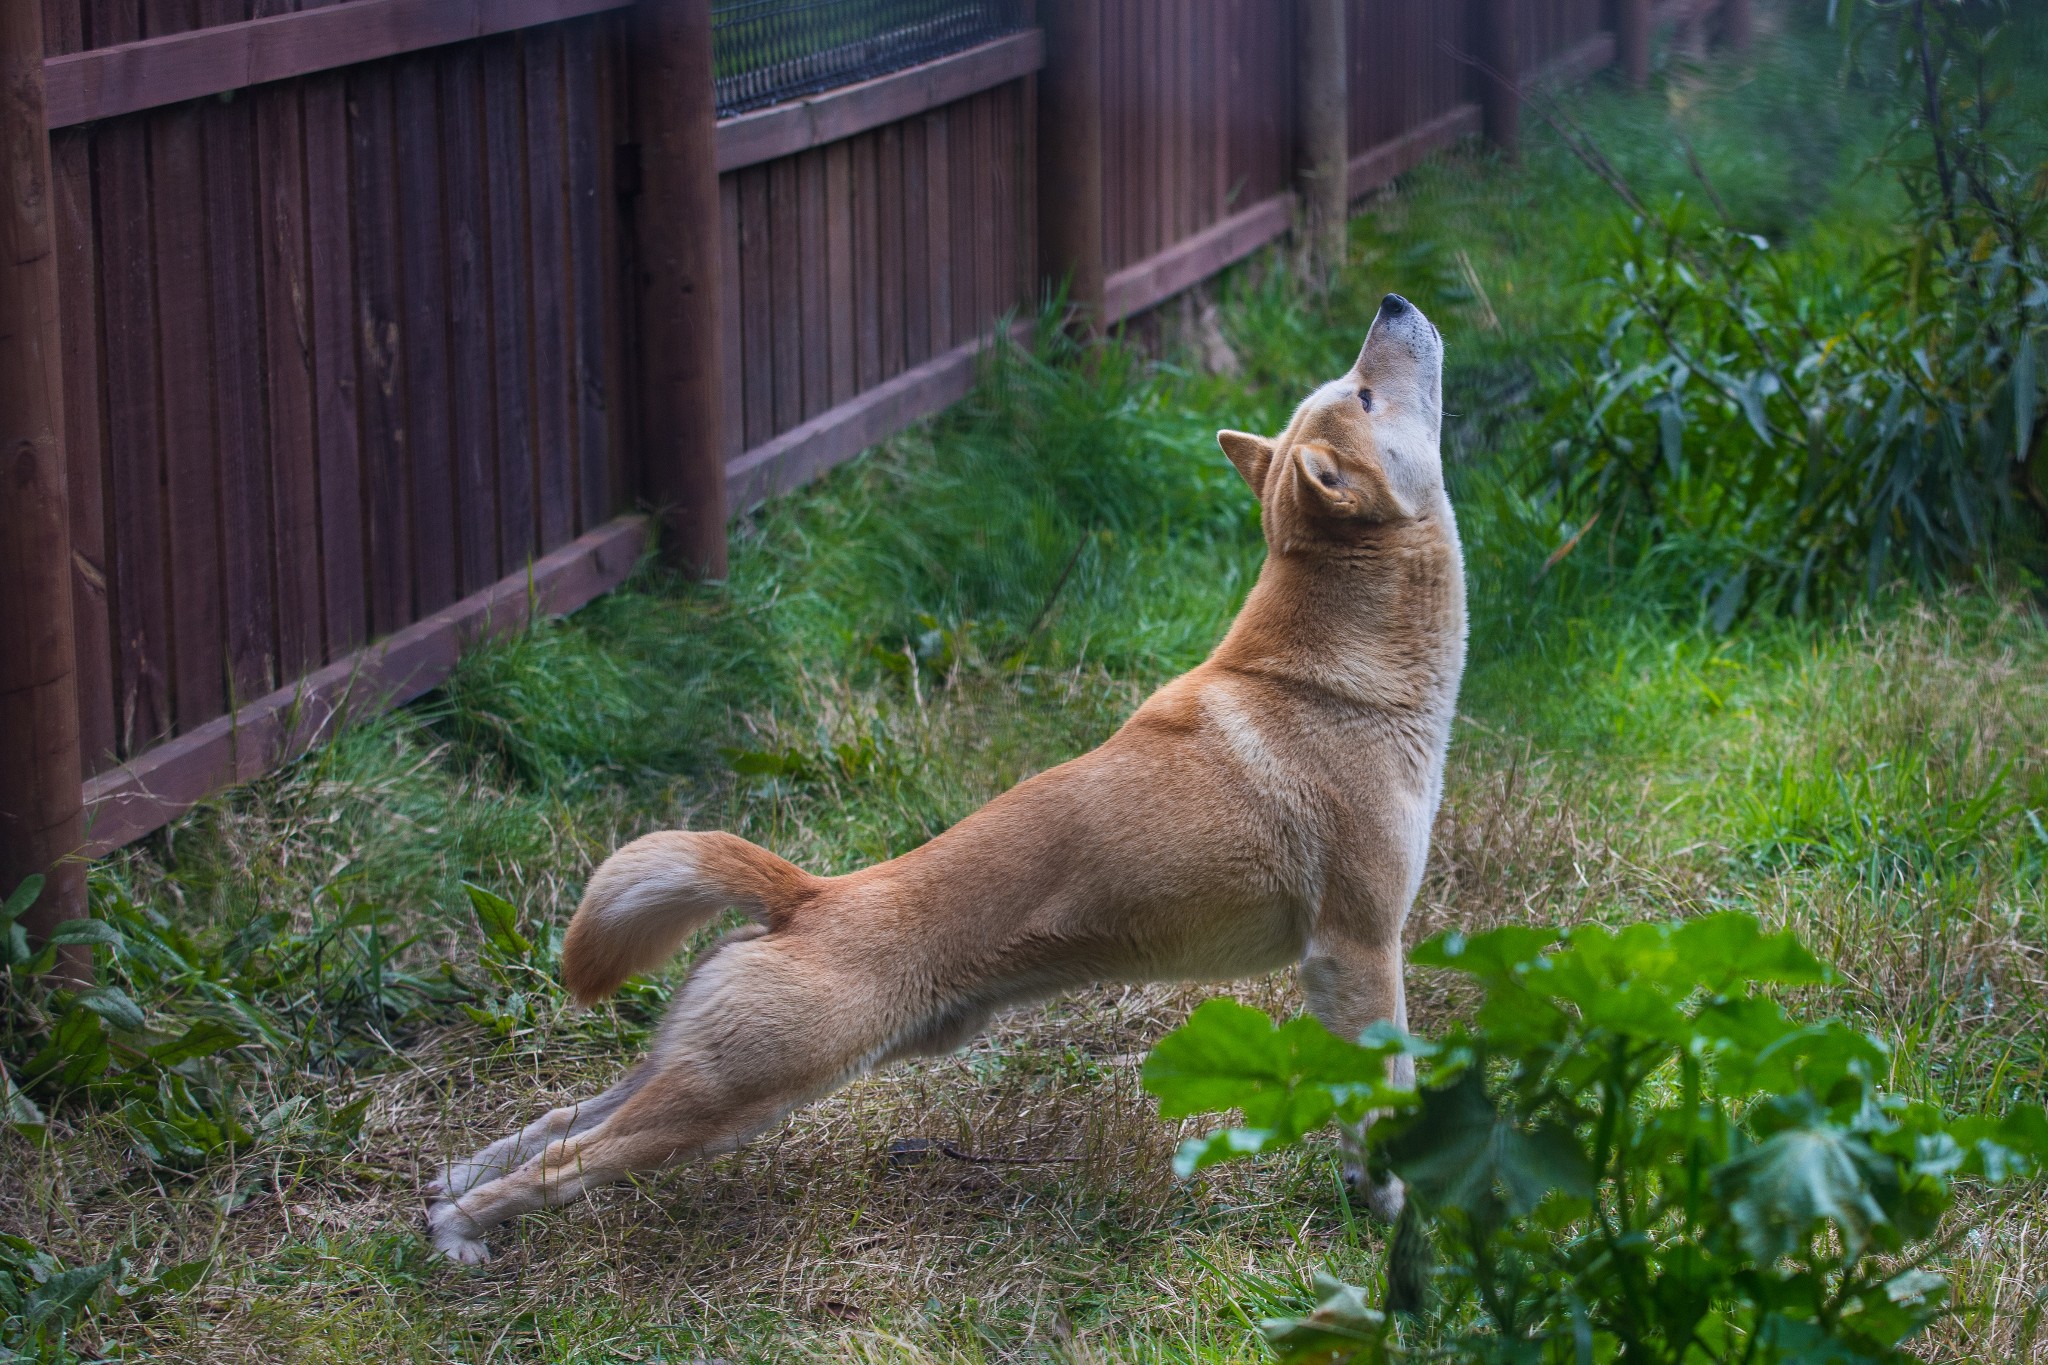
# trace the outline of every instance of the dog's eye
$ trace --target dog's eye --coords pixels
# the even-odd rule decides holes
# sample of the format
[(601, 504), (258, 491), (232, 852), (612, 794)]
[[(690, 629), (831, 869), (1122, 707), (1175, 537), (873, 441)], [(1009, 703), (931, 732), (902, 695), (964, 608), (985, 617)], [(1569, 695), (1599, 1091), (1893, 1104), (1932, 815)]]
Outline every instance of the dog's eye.
[(1374, 403), (1372, 392), (1369, 387), (1360, 389), (1358, 396), (1363, 410), (1369, 413), (1373, 411)]

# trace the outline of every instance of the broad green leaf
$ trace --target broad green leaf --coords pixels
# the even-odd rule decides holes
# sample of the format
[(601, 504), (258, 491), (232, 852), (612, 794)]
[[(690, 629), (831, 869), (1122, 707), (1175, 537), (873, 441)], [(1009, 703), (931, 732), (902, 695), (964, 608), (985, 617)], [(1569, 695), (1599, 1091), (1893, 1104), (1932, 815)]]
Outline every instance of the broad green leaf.
[(213, 1263), (209, 1258), (178, 1263), (153, 1273), (146, 1285), (151, 1291), (178, 1294), (188, 1291), (199, 1283)]
[(1291, 1145), (1299, 1136), (1284, 1136), (1272, 1129), (1227, 1128), (1205, 1136), (1183, 1140), (1176, 1152), (1173, 1165), (1176, 1176), (1185, 1179), (1206, 1168), (1237, 1157), (1250, 1156)]
[(1387, 1332), (1388, 1316), (1369, 1306), (1363, 1290), (1318, 1272), (1315, 1278), (1317, 1305), (1306, 1318), (1265, 1318), (1259, 1328), (1276, 1357), (1289, 1365), (1321, 1365), (1352, 1360), (1375, 1347)]
[(1558, 943), (1561, 935), (1553, 929), (1521, 925), (1506, 925), (1471, 936), (1450, 929), (1419, 943), (1409, 957), (1414, 965), (1454, 969), (1486, 982), (1511, 980), (1518, 969), (1525, 968)]
[(1589, 1198), (1593, 1190), (1591, 1166), (1572, 1134), (1552, 1123), (1525, 1129), (1497, 1109), (1487, 1093), (1479, 1070), (1465, 1070), (1450, 1087), (1422, 1091), (1421, 1112), (1385, 1145), (1390, 1165), (1429, 1206), (1478, 1210), (1498, 1197), (1512, 1215), (1525, 1215), (1554, 1190), (1578, 1198)]
[(1681, 923), (1673, 932), (1672, 944), (1678, 960), (1686, 964), (1696, 983), (1722, 994), (1743, 983), (1820, 984), (1832, 979), (1832, 974), (1791, 932), (1765, 933), (1754, 916), (1732, 911), (1699, 916)]
[(132, 1032), (144, 1028), (146, 1020), (143, 1011), (126, 993), (113, 986), (103, 986), (88, 991), (78, 997), (78, 1004), (93, 1011), (115, 1028)]
[(463, 881), (462, 886), (473, 908), (488, 945), (502, 955), (515, 960), (525, 960), (531, 953), (533, 944), (518, 932), (518, 910), (508, 900), (474, 883)]
[(1831, 1108), (1844, 1103), (1863, 1104), (1889, 1071), (1890, 1053), (1883, 1041), (1837, 1021), (1794, 1028), (1759, 1050), (1750, 1067), (1736, 1079), (1754, 1089), (1774, 1095), (1792, 1096), (1806, 1091)]
[(101, 1018), (90, 1010), (75, 1004), (61, 1016), (44, 1045), (26, 1064), (25, 1073), (39, 1083), (47, 1082), (62, 1088), (81, 1086), (99, 1078), (111, 1065), (111, 1052)]
[(1186, 1024), (1160, 1040), (1146, 1060), (1142, 1073), (1144, 1087), (1160, 1099), (1162, 1118), (1234, 1109), (1244, 1112), (1250, 1130), (1265, 1130), (1256, 1149), (1222, 1143), (1202, 1165), (1235, 1153), (1289, 1143), (1334, 1118), (1355, 1121), (1369, 1109), (1400, 1108), (1412, 1103), (1412, 1092), (1388, 1085), (1385, 1066), (1398, 1044), (1365, 1047), (1332, 1034), (1314, 1018), (1303, 1016), (1278, 1027), (1263, 1012), (1220, 997), (1198, 1007)]
[(1766, 1266), (1801, 1249), (1821, 1221), (1834, 1224), (1851, 1259), (1861, 1255), (1875, 1228), (1888, 1220), (1870, 1190), (1866, 1167), (1877, 1163), (1867, 1146), (1838, 1129), (1819, 1125), (1781, 1130), (1713, 1171), (1714, 1188), (1736, 1225), (1745, 1251)]
[(1658, 405), (1660, 448), (1669, 476), (1675, 480), (1681, 476), (1683, 469), (1683, 442), (1685, 423), (1684, 409), (1674, 394), (1666, 401)]
[(240, 1045), (246, 1040), (240, 1033), (225, 1023), (210, 1019), (202, 1019), (192, 1024), (182, 1036), (149, 1048), (149, 1055), (158, 1065), (168, 1068)]
[(104, 946), (118, 946), (122, 941), (121, 934), (115, 926), (105, 921), (92, 919), (71, 919), (58, 924), (47, 941), (48, 945), (63, 946), (81, 944)]
[(0, 1122), (12, 1125), (42, 1125), (45, 1121), (45, 1117), (37, 1105), (21, 1090), (16, 1086), (4, 1063), (0, 1063)]
[(32, 874), (21, 882), (0, 905), (0, 925), (11, 924), (27, 911), (39, 896), (46, 880), (42, 874)]
[(1961, 1170), (1981, 1176), (1990, 1184), (1999, 1185), (2048, 1167), (2048, 1116), (2039, 1105), (2023, 1104), (2000, 1116), (1979, 1116), (1956, 1121), (1949, 1127), (1949, 1135), (1964, 1153)]
[(76, 1268), (52, 1274), (27, 1296), (23, 1317), (30, 1330), (51, 1326), (67, 1326), (82, 1316), (101, 1287), (119, 1271), (123, 1258), (118, 1254), (100, 1265)]

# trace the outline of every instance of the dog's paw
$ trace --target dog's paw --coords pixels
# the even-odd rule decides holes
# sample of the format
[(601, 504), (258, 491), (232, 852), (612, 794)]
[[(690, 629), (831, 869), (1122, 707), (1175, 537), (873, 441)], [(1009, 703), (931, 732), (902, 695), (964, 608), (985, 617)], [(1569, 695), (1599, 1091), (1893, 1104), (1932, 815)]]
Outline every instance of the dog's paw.
[(462, 1265), (481, 1265), (490, 1259), (489, 1248), (480, 1236), (481, 1228), (450, 1200), (437, 1198), (428, 1207), (426, 1221), (430, 1240), (435, 1249), (450, 1260)]
[(1398, 1220), (1405, 1203), (1405, 1185), (1399, 1178), (1391, 1175), (1380, 1181), (1373, 1180), (1363, 1168), (1348, 1164), (1344, 1167), (1345, 1182), (1354, 1202), (1362, 1205), (1374, 1218), (1390, 1224)]

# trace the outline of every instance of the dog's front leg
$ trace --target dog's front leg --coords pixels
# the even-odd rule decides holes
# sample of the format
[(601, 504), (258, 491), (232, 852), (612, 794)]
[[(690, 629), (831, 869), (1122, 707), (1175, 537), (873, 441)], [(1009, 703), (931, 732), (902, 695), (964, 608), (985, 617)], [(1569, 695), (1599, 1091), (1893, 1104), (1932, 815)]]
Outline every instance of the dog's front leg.
[[(1400, 916), (1385, 916), (1380, 923), (1347, 922), (1326, 912), (1320, 919), (1301, 965), (1301, 979), (1310, 1009), (1331, 1032), (1352, 1040), (1375, 1021), (1390, 1020), (1398, 1027), (1406, 1029)], [(1373, 1182), (1366, 1171), (1364, 1141), (1372, 1116), (1360, 1124), (1343, 1126), (1340, 1136), (1347, 1185), (1375, 1215), (1390, 1221), (1399, 1216), (1404, 1200), (1404, 1187), (1397, 1177)], [(1389, 1080), (1397, 1084), (1413, 1086), (1415, 1074), (1413, 1057), (1402, 1055), (1389, 1062)]]

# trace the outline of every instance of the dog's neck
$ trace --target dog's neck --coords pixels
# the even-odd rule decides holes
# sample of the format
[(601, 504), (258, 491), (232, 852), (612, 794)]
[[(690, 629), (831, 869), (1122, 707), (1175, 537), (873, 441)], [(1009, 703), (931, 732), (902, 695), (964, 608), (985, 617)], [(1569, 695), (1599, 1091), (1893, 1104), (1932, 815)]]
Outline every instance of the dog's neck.
[(1454, 704), (1465, 653), (1465, 597), (1461, 549), (1448, 500), (1441, 500), (1423, 516), (1407, 522), (1366, 528), (1344, 543), (1316, 542), (1273, 544), (1258, 580), (1212, 661), (1224, 668), (1256, 674), (1325, 693), (1352, 705), (1429, 714), (1446, 722)]

